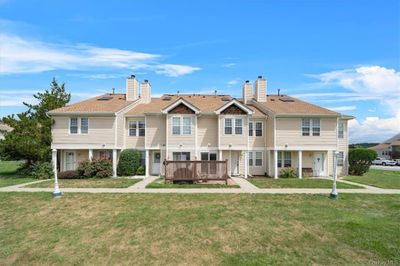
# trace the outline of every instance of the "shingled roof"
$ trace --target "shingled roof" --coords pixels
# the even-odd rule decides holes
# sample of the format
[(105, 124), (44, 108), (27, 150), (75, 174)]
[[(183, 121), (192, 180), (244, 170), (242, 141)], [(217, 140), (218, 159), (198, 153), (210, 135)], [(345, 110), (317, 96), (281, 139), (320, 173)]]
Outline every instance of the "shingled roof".
[(126, 107), (135, 101), (127, 101), (125, 98), (125, 94), (105, 94), (96, 97), (73, 104), (60, 108), (53, 110), (49, 112), (50, 115), (55, 114), (63, 114), (84, 113), (111, 113), (109, 114), (115, 113)]
[[(141, 115), (147, 113), (161, 113), (161, 110), (167, 107), (179, 99), (183, 99), (197, 108), (203, 113), (214, 113), (218, 109), (233, 99), (230, 95), (170, 95), (166, 94), (159, 98), (152, 98), (150, 103), (146, 104), (139, 104), (129, 111), (128, 110), (127, 115)], [(254, 116), (267, 116), (263, 112), (254, 106), (250, 105), (249, 104), (249, 108), (254, 111)]]
[(268, 110), (275, 114), (280, 115), (315, 115), (340, 116), (340, 114), (336, 112), (313, 104), (305, 102), (299, 99), (284, 95), (267, 95), (267, 101), (259, 104), (261, 104)]

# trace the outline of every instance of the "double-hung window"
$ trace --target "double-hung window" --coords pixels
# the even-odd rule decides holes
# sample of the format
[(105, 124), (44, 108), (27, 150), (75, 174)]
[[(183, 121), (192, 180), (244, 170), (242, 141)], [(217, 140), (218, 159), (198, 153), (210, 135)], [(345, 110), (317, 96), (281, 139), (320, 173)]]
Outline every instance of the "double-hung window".
[(71, 118), (70, 121), (70, 134), (78, 134), (78, 118)]
[(256, 122), (255, 131), (256, 134), (254, 135), (258, 136), (262, 136), (262, 122)]
[(224, 124), (224, 133), (227, 135), (231, 135), (233, 133), (232, 130), (232, 119), (230, 118), (226, 118)]
[(337, 156), (337, 166), (343, 166), (344, 164), (344, 152), (339, 152)]
[(192, 117), (185, 116), (181, 117), (180, 116), (178, 117), (172, 117), (172, 134), (175, 135), (190, 135), (192, 134), (191, 129), (192, 131)]
[(129, 124), (129, 136), (145, 136), (145, 122), (143, 121), (130, 121)]
[(86, 117), (82, 117), (84, 118), (70, 118), (69, 130), (70, 134), (88, 134), (89, 126), (89, 119)]
[(191, 130), (192, 118), (190, 117), (183, 117), (183, 129), (182, 131), (183, 135), (191, 135)]
[(243, 128), (242, 121), (244, 120), (240, 119), (235, 119), (235, 135), (242, 135)]
[(242, 135), (243, 133), (243, 119), (241, 118), (234, 118), (236, 119), (230, 118), (225, 118), (224, 121), (224, 134), (227, 135), (233, 135), (231, 134), (238, 135)]
[(320, 136), (320, 119), (318, 118), (311, 118), (313, 119), (307, 118), (303, 118), (302, 121), (302, 136)]
[(344, 138), (344, 124), (343, 122), (339, 122), (338, 125), (338, 138)]
[(249, 152), (248, 155), (249, 156), (248, 160), (249, 166), (253, 166), (253, 152)]
[(249, 136), (253, 136), (253, 122), (249, 122)]

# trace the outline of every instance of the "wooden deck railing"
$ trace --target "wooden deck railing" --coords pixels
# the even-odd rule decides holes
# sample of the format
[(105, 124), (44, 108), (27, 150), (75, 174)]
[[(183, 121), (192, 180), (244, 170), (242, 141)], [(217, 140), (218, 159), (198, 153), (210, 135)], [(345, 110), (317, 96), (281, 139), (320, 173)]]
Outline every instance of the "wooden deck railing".
[(227, 160), (223, 161), (204, 161), (198, 160), (184, 161), (180, 161), (164, 160), (165, 172), (165, 181), (196, 181), (221, 180), (227, 182), (228, 177)]

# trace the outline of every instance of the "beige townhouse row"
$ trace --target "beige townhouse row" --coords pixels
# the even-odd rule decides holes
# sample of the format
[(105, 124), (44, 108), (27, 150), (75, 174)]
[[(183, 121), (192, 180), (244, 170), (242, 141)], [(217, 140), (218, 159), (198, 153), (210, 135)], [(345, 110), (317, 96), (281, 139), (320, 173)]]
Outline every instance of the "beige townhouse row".
[(54, 120), (52, 128), (52, 149), (57, 154), (59, 171), (74, 170), (81, 161), (96, 158), (106, 158), (112, 160), (115, 176), (119, 153), (125, 149), (136, 149), (142, 152), (141, 162), (145, 167), (147, 175), (164, 175), (163, 160), (227, 160), (229, 176), (265, 175), (278, 177), (281, 168), (290, 167), (297, 169), (300, 178), (304, 175), (317, 176), (328, 176), (333, 174), (333, 153), (339, 151), (337, 162), (339, 175), (347, 174), (348, 132), (347, 121), (352, 118), (286, 95), (267, 95), (267, 80), (260, 76), (253, 83), (245, 81), (242, 88), (243, 98), (234, 98), (230, 95), (166, 94), (156, 98), (151, 97), (151, 84), (146, 80), (140, 83), (134, 75), (126, 80), (126, 92), (122, 94), (112, 93), (106, 94), (51, 111), (49, 114)]

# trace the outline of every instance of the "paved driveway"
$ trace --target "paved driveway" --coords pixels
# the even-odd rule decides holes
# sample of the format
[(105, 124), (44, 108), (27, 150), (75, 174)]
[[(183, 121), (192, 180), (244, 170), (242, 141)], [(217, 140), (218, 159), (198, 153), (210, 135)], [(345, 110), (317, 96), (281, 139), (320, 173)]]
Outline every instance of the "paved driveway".
[(381, 170), (396, 171), (400, 171), (400, 166), (385, 166), (377, 165), (373, 165), (369, 168), (374, 169)]

